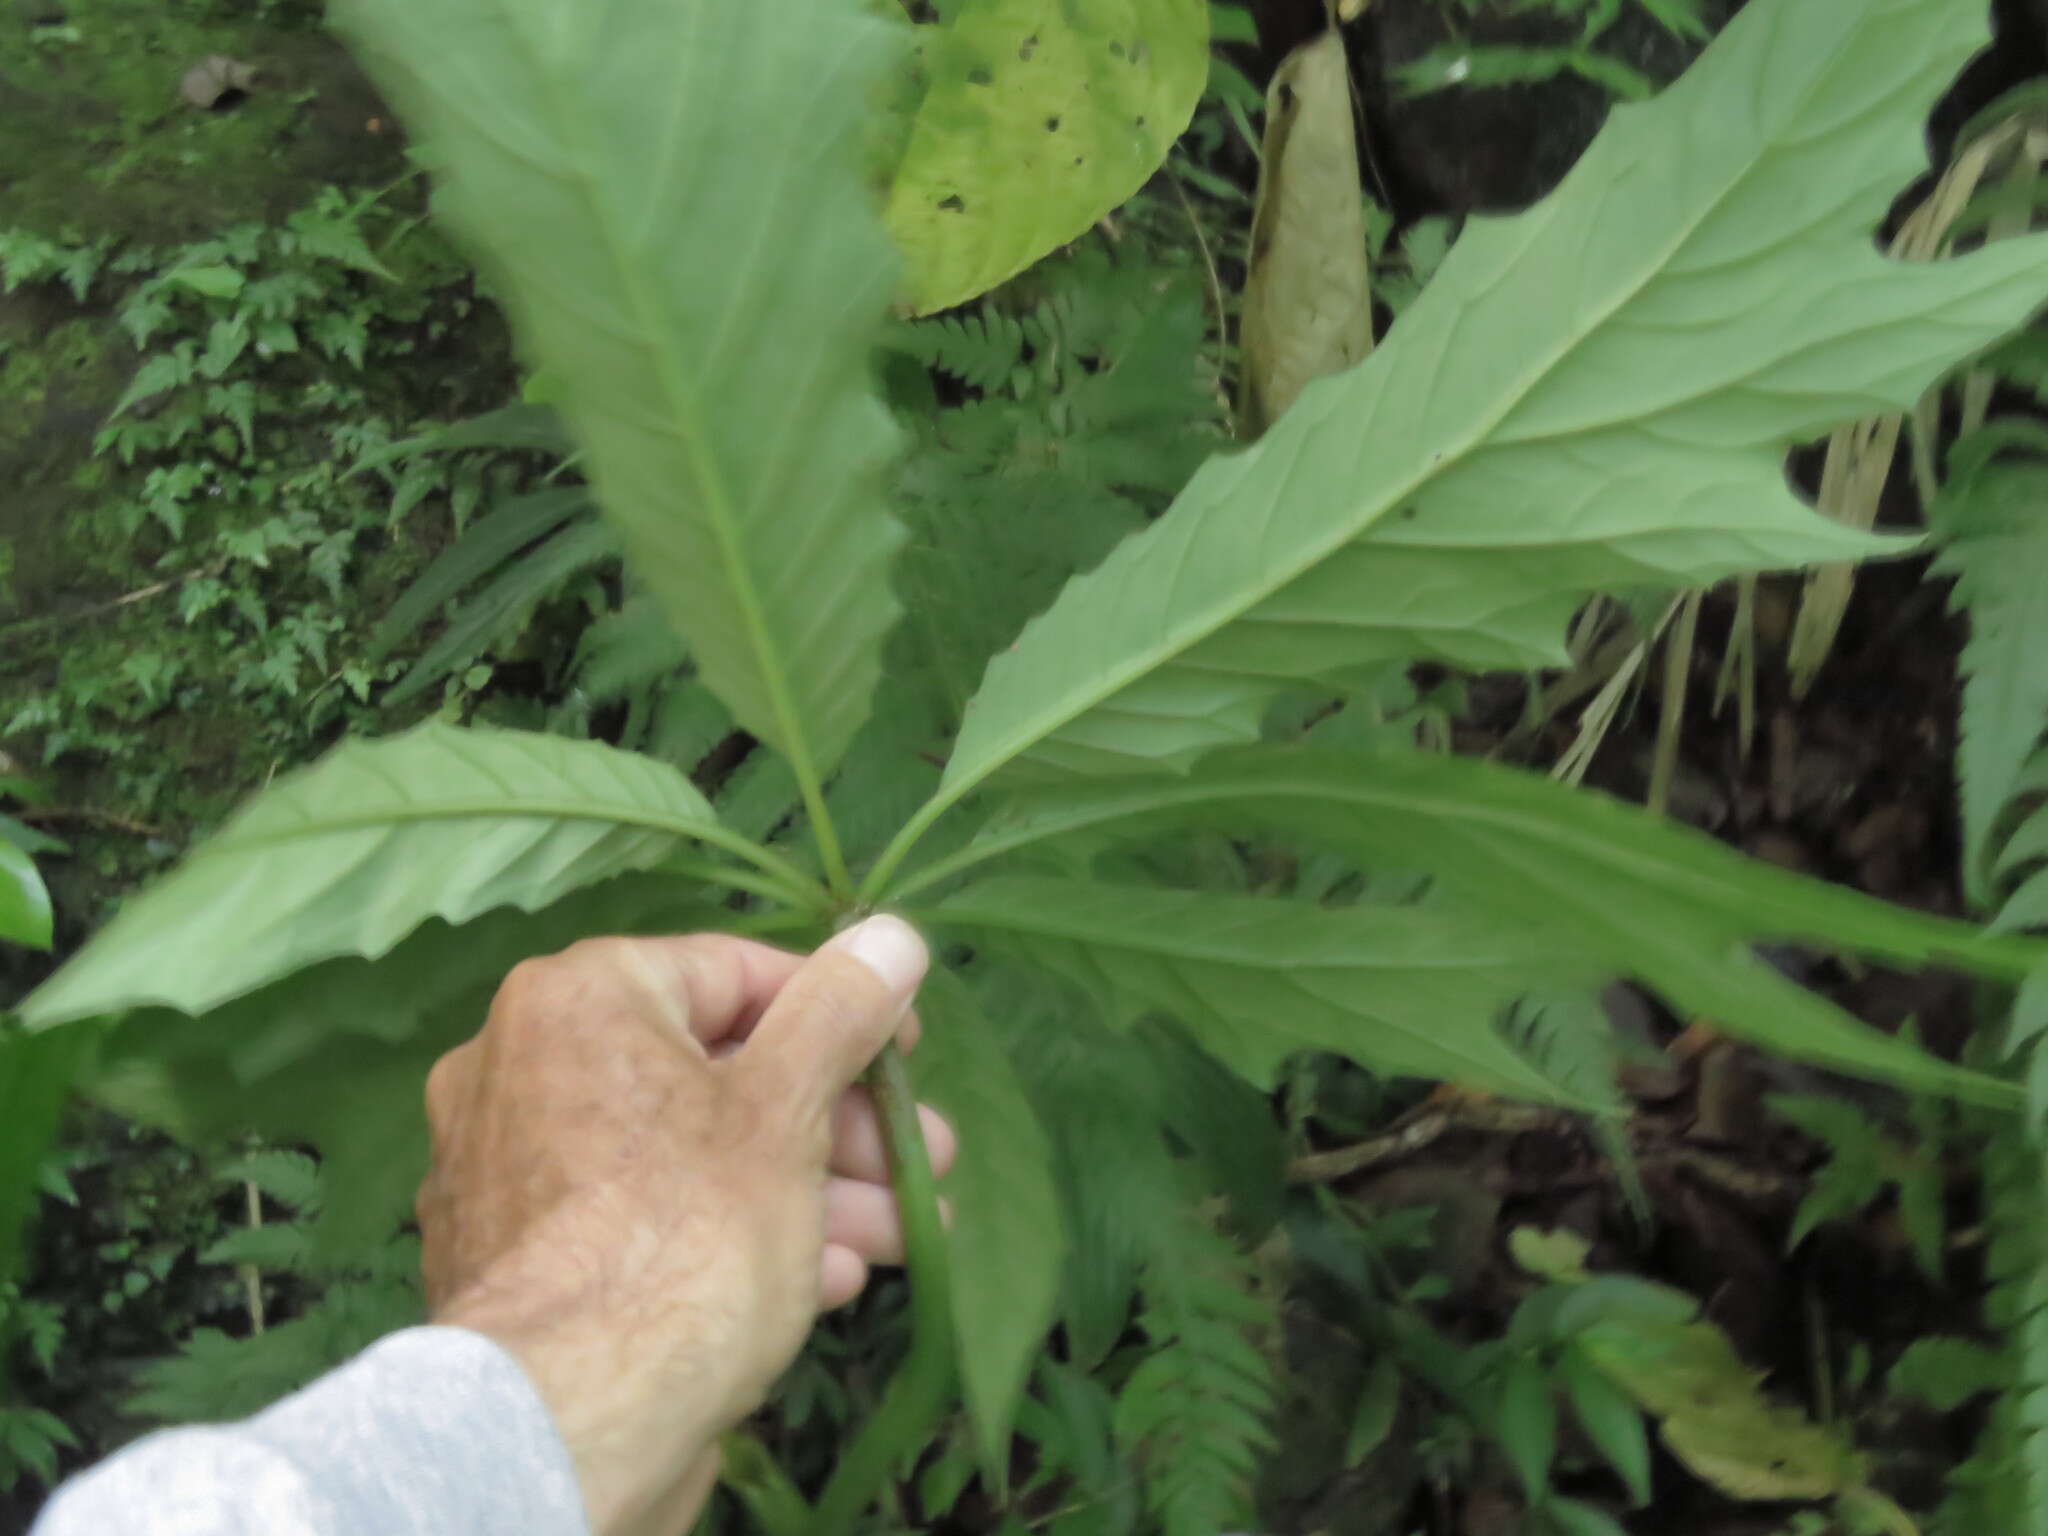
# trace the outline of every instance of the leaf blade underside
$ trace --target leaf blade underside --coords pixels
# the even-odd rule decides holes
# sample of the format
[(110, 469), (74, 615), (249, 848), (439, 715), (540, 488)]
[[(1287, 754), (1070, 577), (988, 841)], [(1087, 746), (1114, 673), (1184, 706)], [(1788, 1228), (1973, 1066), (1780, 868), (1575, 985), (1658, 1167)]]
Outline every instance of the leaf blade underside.
[(536, 911), (574, 890), (670, 860), (694, 837), (724, 835), (703, 796), (673, 767), (606, 746), (522, 732), (456, 728), (432, 722), (395, 738), (346, 744), (307, 769), (279, 778), (164, 879), (133, 899), (74, 959), (25, 1001), (19, 1012), (32, 1029), (153, 1004), (199, 1015), (316, 962), (347, 956), (383, 956), (430, 918), (460, 924), (502, 905)]
[(1616, 800), (1482, 760), (1422, 754), (1265, 747), (1218, 752), (1187, 775), (1112, 780), (1027, 801), (981, 834), (977, 847), (988, 855), (1060, 839), (1117, 841), (1195, 825), (1272, 836), (1296, 846), (1325, 847), (1366, 868), (1414, 870), (1438, 878), (1459, 908), (1475, 915), (1475, 944), (1540, 933), (1553, 952), (1545, 964), (1582, 979), (1632, 975), (1661, 992), (1677, 1009), (1790, 1056), (1908, 1085), (2007, 1106), (2017, 1094), (2010, 1085), (1953, 1067), (1867, 1026), (1787, 980), (1749, 952), (1754, 942), (1806, 941), (1868, 954), (1902, 965), (1943, 965), (2014, 980), (2042, 961), (2047, 945), (1913, 912), (1751, 860), (1706, 836)]
[(604, 512), (624, 534), (634, 566), (740, 723), (790, 758), (802, 783), (820, 785), (865, 717), (894, 610), (886, 569), (901, 536), (885, 511), (880, 482), (897, 437), (870, 379), (869, 354), (895, 284), (895, 261), (859, 171), (860, 120), (899, 35), (840, 0), (667, 4), (657, 0), (464, 0), (422, 7), (403, 0), (338, 0), (334, 15), (435, 161), (441, 212), (469, 242), (510, 312), (527, 356), (559, 383), (559, 410), (583, 445)]
[(999, 772), (1046, 778), (1184, 767), (1210, 748), (1255, 738), (1263, 706), (1282, 688), (1423, 655), (1474, 668), (1556, 663), (1565, 620), (1586, 591), (1620, 586), (1695, 585), (1744, 570), (1856, 558), (1902, 547), (1829, 524), (1794, 499), (1781, 472), (1785, 447), (1843, 420), (1903, 406), (1948, 365), (2022, 320), (2048, 288), (2048, 246), (2012, 241), (1954, 262), (1888, 263), (1868, 238), (1892, 193), (1919, 168), (1921, 113), (1982, 36), (1950, 0), (1897, 0), (1846, 8), (1824, 0), (1772, 0), (1746, 8), (1688, 75), (1655, 102), (1621, 108), (1555, 195), (1516, 219), (1475, 221), (1372, 359), (1310, 388), (1255, 448), (1207, 464), (1167, 515), (1070, 588), (991, 668), (965, 722), (933, 814)]

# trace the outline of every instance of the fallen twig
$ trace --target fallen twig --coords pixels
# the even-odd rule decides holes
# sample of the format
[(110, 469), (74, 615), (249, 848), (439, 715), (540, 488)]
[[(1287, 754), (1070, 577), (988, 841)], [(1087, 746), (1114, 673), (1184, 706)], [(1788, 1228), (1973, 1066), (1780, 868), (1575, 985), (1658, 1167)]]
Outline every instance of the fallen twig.
[(141, 821), (114, 813), (83, 807), (46, 807), (18, 810), (10, 813), (16, 820), (29, 825), (68, 823), (82, 823), (147, 837), (165, 836), (163, 829)]
[(95, 617), (152, 598), (197, 579), (219, 575), (229, 562), (224, 558), (205, 567), (134, 590), (115, 598), (74, 612), (47, 614), (0, 627), (0, 639)]

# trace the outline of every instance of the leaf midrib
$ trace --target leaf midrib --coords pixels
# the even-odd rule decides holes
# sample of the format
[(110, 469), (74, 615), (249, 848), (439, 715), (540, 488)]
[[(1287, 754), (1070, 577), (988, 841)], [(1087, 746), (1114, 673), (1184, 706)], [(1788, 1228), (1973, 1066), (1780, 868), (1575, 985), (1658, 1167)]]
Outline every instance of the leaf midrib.
[[(1217, 785), (1183, 780), (1150, 786), (1155, 798), (1129, 810), (1122, 807), (1053, 825), (1023, 828), (962, 850), (950, 860), (930, 866), (902, 887), (899, 896), (1022, 846), (1118, 818), (1214, 801), (1266, 799), (1353, 802), (1399, 807), (1411, 798), (1389, 792), (1370, 793), (1355, 784), (1306, 783), (1263, 772), (1256, 781), (1241, 778)], [(2048, 956), (2048, 944), (2018, 937), (1986, 934), (1964, 924), (1956, 924), (1955, 943), (1947, 947), (1931, 937), (1911, 948), (1888, 940), (1863, 945), (1865, 952), (1936, 966), (1952, 959), (1975, 971), (1993, 967), (2005, 978), (2019, 980)], [(1457, 820), (1475, 829), (1483, 828), (1524, 846), (1556, 845), (1557, 828), (1533, 820), (1515, 808), (1492, 806), (1468, 797), (1459, 801)], [(1668, 888), (1667, 872), (1661, 864), (1640, 861), (1628, 845), (1616, 845), (1601, 852), (1616, 868), (1660, 889)], [(1920, 913), (1918, 920), (1930, 923), (1952, 922)]]
[[(1104, 938), (1102, 932), (1076, 921), (1062, 922), (1058, 917), (1007, 906), (999, 912), (942, 903), (918, 915), (940, 923), (952, 921), (1066, 941), (1105, 946), (1199, 963), (1248, 968), (1267, 968), (1256, 955), (1219, 952), (1205, 948), (1176, 928), (1154, 936)], [(1496, 965), (1527, 965), (1529, 957), (1520, 953), (1500, 959), (1476, 958), (1470, 953), (1453, 956), (1433, 957), (1312, 958), (1290, 955), (1283, 960), (1288, 968), (1320, 973), (1393, 970), (1461, 972)], [(1367, 921), (1374, 908), (1361, 906), (1349, 908), (1304, 908), (1300, 915), (1327, 917), (1342, 911)], [(1098, 882), (1077, 882), (1073, 889), (1094, 895), (1115, 889)], [(1280, 921), (1290, 904), (1273, 900), (1274, 912), (1263, 915), (1267, 921)], [(1219, 896), (1217, 901), (1235, 904), (1258, 899)], [(1135, 887), (1146, 894), (1180, 894)]]
[[(607, 202), (597, 195), (598, 180), (582, 167), (603, 161), (590, 156), (592, 134), (583, 116), (564, 97), (560, 83), (514, 7), (500, 4), (509, 34), (526, 55), (567, 142), (575, 151), (557, 174), (574, 187), (627, 294), (629, 309), (641, 323), (626, 343), (650, 360), (673, 433), (683, 448), (730, 576), (732, 592), (788, 757), (809, 802), (822, 794), (816, 765), (786, 686), (784, 662), (774, 641), (740, 543), (733, 499), (687, 405), (688, 395), (670, 354), (647, 338), (667, 334), (662, 310), (652, 301), (609, 214)], [(822, 804), (812, 806), (814, 823), (824, 828)]]
[(735, 843), (747, 841), (712, 821), (698, 821), (637, 809), (599, 808), (586, 801), (500, 797), (486, 800), (442, 802), (424, 806), (311, 819), (299, 828), (238, 836), (231, 829), (193, 850), (183, 862), (188, 867), (214, 859), (332, 834), (432, 821), (548, 819), (555, 821), (585, 821), (669, 832), (680, 837), (718, 843), (721, 831)]
[[(1618, 293), (1592, 321), (1573, 332), (1566, 343), (1533, 366), (1517, 387), (1501, 392), (1494, 408), (1448, 448), (1433, 455), (1423, 469), (1380, 498), (1377, 508), (1344, 526), (1340, 532), (1315, 543), (1304, 557), (1290, 564), (1280, 578), (1245, 597), (1223, 603), (1220, 617), (1178, 626), (1167, 639), (1140, 652), (1135, 660), (1076, 685), (1076, 694), (1086, 694), (1052, 711), (1053, 724), (1013, 734), (1010, 744), (985, 755), (985, 766), (938, 791), (932, 816), (919, 816), (919, 831), (997, 770), (1049, 739), (1091, 709), (1165, 666), (1206, 638), (1217, 633), (1351, 543), (1395, 507), (1469, 457), (1528, 395), (1665, 271), (1674, 255), (1692, 239), (1699, 227), (1751, 179), (1760, 165), (1783, 144), (1775, 136), (1688, 220), (1639, 279)], [(1796, 119), (1815, 86), (1810, 84), (1798, 99), (1800, 108), (1787, 113), (1787, 121)]]

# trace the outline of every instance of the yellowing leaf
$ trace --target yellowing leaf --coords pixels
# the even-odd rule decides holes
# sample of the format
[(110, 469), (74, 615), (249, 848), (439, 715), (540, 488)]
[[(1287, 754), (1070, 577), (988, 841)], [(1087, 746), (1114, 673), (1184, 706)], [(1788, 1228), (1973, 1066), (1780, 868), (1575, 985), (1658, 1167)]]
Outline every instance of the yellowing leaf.
[(1666, 1446), (1697, 1475), (1736, 1498), (1760, 1500), (1819, 1498), (1859, 1485), (1863, 1474), (1856, 1453), (1831, 1432), (1792, 1408), (1768, 1399), (1759, 1388), (1760, 1374), (1745, 1365), (1721, 1331), (1705, 1322), (1675, 1323), (1612, 1317), (1590, 1324), (1575, 1342), (1582, 1355), (1658, 1419)]
[(1858, 1468), (1854, 1453), (1832, 1434), (1793, 1409), (1768, 1403), (1752, 1392), (1749, 1400), (1733, 1402), (1723, 1411), (1689, 1413), (1665, 1419), (1660, 1435), (1669, 1450), (1695, 1474), (1733, 1497), (1749, 1500), (1817, 1499), (1835, 1493), (1857, 1480)]
[(1083, 232), (1137, 191), (1159, 166), (1191, 116), (1208, 75), (1206, 0), (967, 0), (948, 27), (920, 29), (929, 85), (910, 132), (888, 203), (885, 219), (904, 257), (906, 290), (912, 311), (929, 314), (982, 293)]
[(1253, 438), (1290, 406), (1308, 381), (1358, 363), (1372, 348), (1369, 272), (1350, 83), (1341, 34), (1334, 28), (1292, 52), (1276, 71), (1269, 92), (1258, 199), (1253, 223), (1240, 333), (1244, 369), (1240, 427)]
[(1518, 1266), (1532, 1275), (1551, 1280), (1575, 1280), (1587, 1278), (1586, 1261), (1592, 1246), (1584, 1237), (1567, 1229), (1542, 1229), (1520, 1225), (1510, 1231), (1508, 1242), (1509, 1252)]

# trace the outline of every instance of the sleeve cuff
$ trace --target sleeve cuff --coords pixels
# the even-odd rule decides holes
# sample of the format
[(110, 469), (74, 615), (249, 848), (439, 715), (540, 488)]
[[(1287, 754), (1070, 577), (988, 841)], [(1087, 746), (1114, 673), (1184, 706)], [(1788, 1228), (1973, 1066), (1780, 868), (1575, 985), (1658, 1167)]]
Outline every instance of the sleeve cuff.
[(251, 1419), (246, 1431), (302, 1468), (315, 1486), (349, 1491), (352, 1517), (346, 1529), (438, 1536), (448, 1533), (521, 1531), (529, 1536), (589, 1536), (573, 1463), (537, 1390), (513, 1357), (479, 1332), (425, 1325), (391, 1335), (309, 1388)]
[(305, 1389), (242, 1424), (173, 1429), (144, 1438), (67, 1484), (45, 1509), (34, 1536), (503, 1536), (590, 1536), (572, 1461), (539, 1394), (514, 1358), (482, 1334), (452, 1327), (420, 1327), (393, 1334)]

